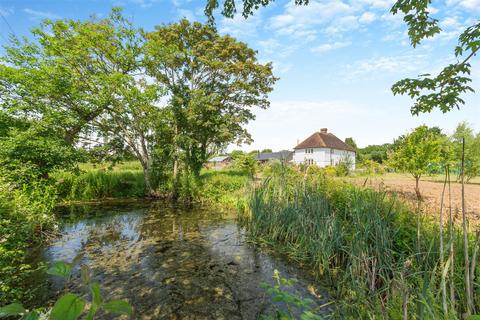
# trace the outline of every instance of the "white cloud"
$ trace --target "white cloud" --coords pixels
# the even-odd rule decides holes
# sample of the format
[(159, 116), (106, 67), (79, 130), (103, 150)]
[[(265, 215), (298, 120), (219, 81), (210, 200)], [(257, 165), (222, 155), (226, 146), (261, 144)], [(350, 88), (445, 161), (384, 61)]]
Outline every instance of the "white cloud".
[(351, 42), (343, 42), (337, 41), (339, 42), (328, 43), (322, 44), (318, 46), (312, 48), (311, 51), (314, 52), (318, 53), (322, 53), (330, 51), (341, 48), (347, 47), (351, 45)]
[(359, 21), (361, 23), (365, 23), (367, 24), (372, 22), (376, 20), (376, 18), (377, 18), (375, 14), (371, 12), (365, 12), (360, 16)]
[(223, 17), (219, 24), (219, 32), (229, 34), (235, 37), (257, 36), (257, 30), (261, 25), (261, 13), (257, 11), (255, 15), (245, 19), (242, 15), (238, 14), (233, 18), (229, 18)]
[(480, 0), (454, 0), (447, 3), (450, 5), (458, 5), (464, 8), (464, 9), (480, 11)]
[(311, 1), (308, 6), (299, 6), (290, 1), (286, 6), (283, 13), (269, 19), (269, 28), (273, 30), (280, 35), (288, 35), (304, 41), (311, 41), (315, 39), (319, 26), (332, 24), (338, 22), (338, 18), (353, 13), (354, 10), (352, 6), (342, 1), (331, 1), (325, 2)]
[(323, 31), (328, 34), (333, 34), (342, 33), (351, 30), (358, 29), (359, 25), (358, 17), (353, 15), (349, 15), (347, 16), (341, 17), (336, 20), (336, 21), (326, 28)]
[(329, 21), (340, 14), (352, 12), (353, 8), (349, 5), (341, 1), (335, 1), (323, 2), (311, 1), (308, 6), (298, 6), (291, 2), (286, 5), (285, 13), (271, 18), (271, 28), (283, 28), (293, 24), (299, 24), (303, 25), (310, 24), (320, 24), (324, 22)]
[(361, 3), (359, 4), (363, 5), (377, 9), (387, 9), (391, 8), (395, 1), (396, 0), (359, 0), (358, 3)]
[(300, 47), (296, 44), (290, 44), (282, 43), (274, 38), (268, 38), (270, 39), (256, 41), (261, 50), (260, 51), (261, 53), (278, 58), (286, 58), (290, 56)]
[(57, 19), (61, 19), (61, 16), (54, 14), (50, 12), (43, 11), (39, 11), (28, 8), (25, 8), (23, 11), (29, 15), (31, 19), (35, 20), (38, 19), (53, 19), (51, 20)]
[(422, 70), (426, 68), (428, 64), (428, 56), (424, 54), (406, 54), (408, 55), (392, 56), (383, 56), (357, 61), (352, 64), (346, 66), (344, 72), (345, 78), (351, 80), (379, 78), (385, 76), (396, 74), (401, 75), (405, 75), (405, 73), (416, 72), (420, 74)]
[(132, 4), (140, 6), (142, 8), (147, 8), (151, 7), (154, 3), (158, 2), (160, 0), (129, 0)]
[(179, 9), (177, 10), (179, 18), (185, 18), (190, 21), (196, 20), (196, 16), (194, 12), (190, 10), (184, 9)]

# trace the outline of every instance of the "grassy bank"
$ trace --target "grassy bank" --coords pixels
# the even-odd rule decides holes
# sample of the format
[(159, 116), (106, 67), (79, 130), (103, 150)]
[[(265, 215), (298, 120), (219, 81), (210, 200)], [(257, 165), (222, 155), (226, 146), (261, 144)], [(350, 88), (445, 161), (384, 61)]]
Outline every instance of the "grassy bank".
[[(340, 318), (363, 319), (369, 318), (408, 319), (459, 319), (466, 308), (463, 277), (463, 258), (461, 234), (456, 231), (444, 234), (447, 243), (452, 243), (455, 252), (453, 274), (449, 263), (439, 264), (439, 243), (438, 228), (431, 222), (420, 220), (420, 241), (417, 242), (416, 215), (401, 203), (381, 192), (360, 188), (327, 179), (320, 173), (304, 174), (293, 169), (277, 166), (266, 178), (263, 184), (253, 190), (250, 196), (248, 209), (240, 214), (240, 219), (245, 225), (251, 239), (260, 245), (268, 246), (284, 253), (296, 262), (309, 266), (317, 276), (331, 287), (333, 296), (337, 301), (336, 316)], [(443, 273), (448, 293), (446, 304), (448, 314), (443, 314), (440, 296)], [(448, 253), (445, 249), (443, 261), (448, 261)], [(477, 297), (474, 304), (479, 308), (480, 304)], [(473, 275), (479, 272), (477, 267)]]
[[(81, 173), (61, 172), (55, 173), (54, 177), (59, 198), (64, 201), (87, 201), (111, 198), (140, 198), (146, 196), (143, 172), (139, 164), (135, 162), (129, 162), (115, 166), (84, 164), (80, 165)], [(252, 178), (244, 171), (235, 169), (215, 170), (205, 170), (201, 172), (200, 178), (197, 182), (187, 178), (180, 177), (180, 197), (190, 199), (195, 202), (231, 207), (235, 207), (239, 198), (245, 198), (245, 188)]]

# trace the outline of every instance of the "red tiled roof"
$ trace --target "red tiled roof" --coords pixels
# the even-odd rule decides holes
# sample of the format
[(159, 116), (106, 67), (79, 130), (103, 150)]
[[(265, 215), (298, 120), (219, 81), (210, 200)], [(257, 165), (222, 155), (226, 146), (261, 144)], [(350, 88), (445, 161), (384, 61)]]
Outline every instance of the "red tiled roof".
[(328, 148), (355, 152), (355, 149), (354, 149), (331, 133), (323, 132), (316, 132), (296, 146), (294, 149), (318, 148)]

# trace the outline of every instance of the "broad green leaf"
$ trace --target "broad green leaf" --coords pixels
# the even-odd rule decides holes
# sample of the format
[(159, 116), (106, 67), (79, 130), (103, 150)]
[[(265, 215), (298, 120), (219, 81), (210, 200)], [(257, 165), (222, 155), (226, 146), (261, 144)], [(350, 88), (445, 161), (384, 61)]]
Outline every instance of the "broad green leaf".
[(465, 318), (467, 319), (464, 320), (480, 320), (480, 315), (471, 315)]
[(71, 293), (67, 293), (58, 300), (55, 304), (52, 310), (51, 315), (51, 320), (75, 320), (79, 318), (83, 311), (85, 306), (85, 301), (80, 297), (76, 295)]
[(25, 311), (24, 306), (18, 303), (13, 303), (5, 306), (1, 307), (0, 308), (0, 318), (1, 318), (18, 315), (24, 313)]
[(60, 261), (58, 261), (53, 264), (47, 271), (48, 274), (65, 278), (67, 278), (71, 275), (72, 265), (68, 263)]
[(113, 300), (106, 303), (102, 304), (102, 308), (106, 311), (111, 312), (117, 314), (123, 314), (132, 315), (133, 311), (131, 305), (127, 302), (123, 300)]
[(40, 319), (40, 315), (37, 311), (34, 311), (30, 312), (23, 317), (22, 320), (38, 320)]

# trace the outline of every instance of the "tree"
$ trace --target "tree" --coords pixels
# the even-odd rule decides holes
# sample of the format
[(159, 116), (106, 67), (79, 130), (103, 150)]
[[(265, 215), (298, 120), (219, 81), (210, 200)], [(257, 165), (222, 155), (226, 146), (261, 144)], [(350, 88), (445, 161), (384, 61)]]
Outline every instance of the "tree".
[(441, 155), (442, 145), (445, 140), (443, 135), (436, 134), (437, 131), (424, 125), (422, 125), (413, 130), (412, 132), (404, 136), (396, 149), (390, 154), (389, 163), (392, 167), (398, 170), (409, 173), (415, 178), (415, 191), (418, 199), (422, 199), (419, 188), (419, 181), (422, 176), (428, 172), (428, 167), (441, 161)]
[(388, 143), (381, 145), (370, 145), (364, 148), (359, 148), (357, 152), (357, 156), (358, 160), (363, 162), (364, 161), (369, 160), (374, 161), (378, 163), (383, 163), (387, 160), (388, 156), (387, 154), (389, 150), (390, 150), (392, 145)]
[[(63, 140), (65, 145), (72, 148), (82, 142), (92, 141), (94, 146), (100, 145), (122, 147), (112, 141), (120, 141), (132, 151), (142, 165), (145, 175), (145, 183), (149, 193), (153, 191), (150, 180), (152, 141), (160, 112), (156, 104), (164, 92), (158, 83), (149, 83), (144, 66), (144, 41), (142, 30), (134, 28), (130, 22), (122, 17), (120, 9), (114, 8), (110, 16), (101, 20), (94, 18), (84, 21), (68, 20), (44, 21), (39, 28), (33, 30), (33, 42), (15, 39), (2, 59), (5, 63), (0, 65), (0, 109), (16, 119), (26, 118), (25, 121), (38, 123), (37, 127), (46, 128), (49, 137)], [(16, 148), (15, 150), (35, 154), (31, 150)]]
[(233, 150), (229, 155), (235, 160), (241, 157), (245, 154), (245, 152), (241, 150)]
[[(415, 79), (409, 78), (399, 81), (392, 86), (392, 93), (397, 94), (406, 94), (416, 101), (411, 108), (411, 113), (415, 115), (431, 111), (435, 108), (439, 108), (444, 113), (461, 106), (465, 102), (460, 96), (464, 93), (474, 91), (469, 85), (471, 81), (470, 75), (471, 71), (470, 61), (478, 52), (480, 48), (480, 22), (476, 22), (465, 29), (458, 38), (458, 44), (453, 51), (458, 61), (445, 67), (436, 75), (424, 74)], [(414, 48), (423, 40), (434, 36), (442, 31), (439, 25), (439, 20), (432, 17), (433, 12), (430, 1), (412, 0), (396, 0), (391, 10), (392, 14), (404, 14), (403, 20), (408, 25), (408, 34)], [(260, 8), (271, 4), (273, 0), (243, 0), (242, 16), (247, 18)], [(232, 19), (237, 11), (234, 0), (224, 0), (221, 14)], [(213, 14), (219, 6), (219, 0), (207, 0), (205, 11), (210, 23), (214, 23)], [(295, 5), (308, 5), (309, 0), (295, 0)]]
[(455, 131), (451, 137), (455, 159), (457, 159), (457, 165), (458, 163), (458, 159), (461, 159), (462, 155), (462, 139), (465, 139), (465, 150), (464, 173), (467, 183), (474, 177), (480, 175), (480, 133), (475, 134), (472, 128), (465, 122), (461, 122), (463, 123), (459, 123)]
[(170, 96), (169, 108), (171, 111), (174, 136), (173, 142), (174, 176), (178, 176), (178, 162), (183, 158), (185, 162), (185, 169), (198, 176), (201, 168), (211, 155), (229, 143), (251, 142), (251, 137), (243, 126), (254, 118), (252, 107), (266, 108), (269, 106), (268, 95), (277, 79), (273, 76), (271, 63), (262, 64), (257, 61), (256, 52), (245, 44), (229, 36), (220, 36), (212, 27), (184, 19), (177, 23), (157, 27), (155, 32), (146, 33), (146, 66), (149, 74), (157, 81), (166, 87)]
[(358, 148), (356, 143), (352, 137), (349, 137), (345, 139), (345, 143), (350, 146), (354, 149), (357, 150)]
[(252, 154), (243, 154), (242, 156), (238, 157), (235, 161), (235, 166), (240, 169), (250, 174), (253, 179), (257, 170), (257, 162)]

